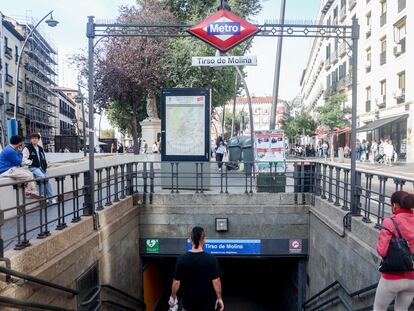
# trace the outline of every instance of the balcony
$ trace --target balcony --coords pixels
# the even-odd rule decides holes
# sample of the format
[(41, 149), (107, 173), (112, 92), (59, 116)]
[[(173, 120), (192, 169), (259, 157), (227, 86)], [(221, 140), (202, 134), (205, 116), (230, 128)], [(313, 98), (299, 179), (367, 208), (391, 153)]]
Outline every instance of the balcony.
[(328, 99), (332, 94), (331, 95), (331, 90), (332, 89), (328, 88), (324, 91), (323, 96), (323, 97), (325, 100)]
[(406, 38), (404, 38), (399, 41), (394, 48), (394, 56), (397, 57), (405, 53), (406, 49)]
[(12, 59), (13, 57), (12, 50), (13, 49), (7, 46), (4, 47), (4, 52), (6, 56), (8, 59)]
[(368, 25), (367, 27), (366, 36), (367, 40), (370, 36), (371, 38), (371, 27), (372, 29), (371, 25)]
[(331, 63), (334, 64), (338, 62), (338, 52), (336, 49), (331, 55)]
[(5, 77), (5, 81), (7, 85), (12, 86), (14, 86), (13, 77), (10, 75), (6, 73)]
[(342, 44), (340, 44), (338, 52), (339, 52), (339, 56), (342, 57), (346, 55), (347, 51), (347, 45), (344, 41)]
[(371, 110), (371, 100), (367, 100), (366, 103), (365, 108), (365, 112), (370, 112)]
[(386, 108), (386, 95), (383, 95), (381, 99), (382, 101), (377, 104), (378, 109), (381, 109)]
[(398, 91), (394, 93), (394, 98), (396, 99), (397, 103), (397, 104), (401, 104), (405, 102), (405, 89), (398, 89)]
[[(14, 107), (15, 105), (11, 103), (7, 103), (6, 108), (6, 112), (11, 113), (13, 114), (14, 112)], [(18, 106), (17, 109), (17, 114), (20, 115), (24, 116), (25, 115), (24, 110), (24, 108)]]
[(18, 81), (18, 89), (21, 90), (23, 89), (23, 85), (22, 81)]
[(406, 0), (398, 0), (398, 13), (399, 13), (406, 8)]
[(356, 0), (348, 0), (348, 4), (349, 10), (350, 11), (354, 8), (357, 2)]
[(384, 65), (386, 62), (386, 51), (385, 51), (381, 53), (380, 56), (380, 65)]
[(322, 9), (322, 13), (325, 14), (328, 12), (334, 1), (335, 0), (327, 0), (324, 5)]
[(329, 70), (329, 69), (331, 66), (331, 59), (329, 58), (328, 57), (325, 61), (325, 69), (328, 70)]
[(345, 19), (347, 15), (347, 11), (346, 6), (345, 4), (341, 9), (340, 12), (339, 17), (340, 15), (340, 20), (342, 23)]
[(383, 27), (387, 22), (387, 16), (386, 12), (384, 13), (380, 16), (380, 27)]
[(370, 61), (366, 63), (365, 67), (366, 73), (370, 73), (371, 71), (371, 62)]
[(345, 90), (348, 87), (352, 85), (352, 75), (349, 74), (344, 77), (340, 78), (340, 80), (338, 82), (337, 87), (339, 91)]

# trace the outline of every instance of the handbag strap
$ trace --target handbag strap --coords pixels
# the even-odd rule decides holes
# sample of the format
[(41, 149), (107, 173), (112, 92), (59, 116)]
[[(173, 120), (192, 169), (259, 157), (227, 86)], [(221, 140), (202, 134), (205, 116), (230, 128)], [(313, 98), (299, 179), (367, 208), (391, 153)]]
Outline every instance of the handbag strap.
[(390, 217), (390, 218), (393, 223), (398, 234), (400, 238), (403, 238), (398, 226), (397, 223), (393, 217)]

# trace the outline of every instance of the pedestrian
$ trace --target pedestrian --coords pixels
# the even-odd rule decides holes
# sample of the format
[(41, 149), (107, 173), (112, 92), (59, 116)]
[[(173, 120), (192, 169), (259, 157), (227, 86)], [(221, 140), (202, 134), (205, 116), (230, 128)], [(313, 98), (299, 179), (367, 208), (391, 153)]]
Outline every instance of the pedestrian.
[(371, 157), (370, 155), (371, 161), (371, 163), (374, 163), (375, 161), (376, 156), (377, 158), (378, 153), (378, 149), (379, 147), (377, 141), (374, 139), (372, 142), (370, 151), (371, 153)]
[(221, 172), (223, 163), (223, 158), (226, 151), (226, 148), (223, 141), (221, 141), (220, 140), (219, 145), (216, 149), (216, 161), (218, 165), (218, 172)]
[(159, 150), (157, 142), (155, 141), (152, 147), (152, 151), (153, 153), (158, 154), (159, 152)]
[[(33, 133), (31, 136), (30, 144), (26, 145), (26, 146), (23, 150), (23, 163), (27, 165), (29, 169), (32, 173), (35, 178), (47, 178), (47, 162), (45, 154), (43, 148), (39, 145), (40, 135), (37, 133)], [(45, 183), (40, 181), (39, 192), (41, 196), (46, 196), (50, 204), (56, 203), (56, 199), (53, 198), (54, 194), (53, 193), (52, 186), (49, 180)]]
[(350, 148), (348, 144), (346, 144), (344, 148), (344, 157), (346, 158), (350, 157)]
[[(405, 239), (408, 243), (409, 251), (414, 254), (414, 216), (413, 212), (414, 204), (414, 195), (403, 191), (397, 191), (392, 194), (391, 199), (392, 211), (393, 213), (390, 218), (384, 219), (377, 243), (377, 252), (383, 258), (389, 255), (389, 250), (391, 251), (395, 249), (390, 247), (390, 242), (393, 237), (399, 237)], [(414, 296), (414, 271), (411, 266), (407, 271), (393, 272), (382, 271), (380, 280), (376, 292), (373, 311), (387, 311), (390, 304), (395, 298), (394, 310), (403, 311), (407, 311), (412, 303)], [(382, 264), (380, 271), (385, 269)]]
[(9, 177), (17, 181), (22, 182), (28, 182), (25, 191), (25, 195), (30, 198), (37, 199), (43, 198), (37, 194), (36, 184), (33, 180), (33, 174), (26, 168), (21, 167), (23, 159), (23, 145), (22, 147), (23, 139), (18, 135), (10, 137), (10, 144), (6, 146), (0, 154), (0, 177)]
[(124, 153), (124, 148), (121, 142), (118, 147), (118, 151), (117, 149), (118, 153)]
[(112, 143), (111, 148), (111, 153), (117, 153), (117, 151), (116, 144), (114, 143)]
[(386, 165), (391, 166), (392, 166), (392, 159), (394, 155), (395, 152), (393, 144), (391, 139), (390, 138), (384, 146), (385, 161)]
[(359, 147), (360, 153), (360, 162), (362, 162), (366, 161), (367, 149), (366, 141), (364, 140), (362, 140), (362, 142)]
[(220, 279), (221, 273), (217, 259), (213, 256), (203, 251), (203, 247), (205, 243), (205, 233), (203, 228), (197, 226), (192, 229), (191, 236), (191, 242), (192, 246), (191, 251), (179, 256), (177, 260), (175, 273), (172, 285), (171, 295), (169, 300), (170, 310), (177, 310), (178, 306), (177, 292), (180, 288), (181, 297), (183, 302), (183, 310), (188, 311), (205, 311), (224, 310), (224, 304), (222, 298), (221, 281)]
[(329, 146), (327, 142), (325, 142), (327, 141), (323, 142), (322, 147), (322, 153), (325, 161), (327, 161), (328, 154), (328, 150)]
[(356, 152), (356, 160), (360, 160), (361, 158), (361, 143), (359, 139), (357, 139), (356, 142), (355, 150)]

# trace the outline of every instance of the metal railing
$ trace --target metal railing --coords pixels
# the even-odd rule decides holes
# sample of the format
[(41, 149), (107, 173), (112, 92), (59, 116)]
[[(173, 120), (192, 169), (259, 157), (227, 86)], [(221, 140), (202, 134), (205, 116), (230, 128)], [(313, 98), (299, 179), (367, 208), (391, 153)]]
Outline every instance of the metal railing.
[[(151, 202), (153, 193), (211, 193), (226, 194), (230, 193), (249, 194), (261, 192), (311, 193), (347, 211), (350, 211), (351, 193), (350, 185), (351, 171), (346, 165), (332, 164), (326, 162), (297, 160), (299, 161), (286, 161), (286, 170), (273, 162), (132, 162), (103, 167), (95, 169), (95, 183), (93, 189), (89, 187), (89, 171), (80, 171), (48, 178), (35, 180), (38, 186), (44, 188), (49, 181), (55, 183), (57, 192), (52, 203), (45, 198), (38, 200), (28, 200), (25, 196), (26, 182), (18, 182), (3, 184), (0, 188), (15, 194), (8, 197), (0, 211), (0, 240), (3, 244), (0, 251), (11, 249), (19, 250), (29, 246), (32, 239), (41, 239), (50, 235), (53, 230), (64, 230), (71, 223), (76, 223), (84, 217), (89, 217), (118, 201), (136, 193), (141, 194), (145, 203)], [(357, 214), (363, 216), (363, 221), (369, 223), (373, 221), (378, 229), (384, 217), (390, 213), (390, 196), (394, 190), (413, 189), (414, 180), (365, 170), (357, 170), (356, 199), (358, 206)], [(92, 190), (94, 194), (94, 203), (91, 207), (88, 202)], [(298, 204), (303, 204), (304, 200), (300, 200), (300, 196), (294, 196)]]
[[(332, 290), (338, 289), (342, 289), (345, 293), (347, 297), (351, 298), (358, 297), (364, 294), (366, 294), (377, 288), (378, 283), (373, 284), (366, 287), (362, 289), (352, 292), (339, 281), (335, 281), (306, 301), (303, 305), (303, 310), (307, 310), (314, 311), (319, 310), (325, 308), (329, 305), (341, 303), (345, 307), (347, 311), (353, 311), (372, 310), (373, 306), (365, 307), (361, 309), (354, 309), (342, 295), (336, 295), (322, 302), (320, 301), (326, 294)], [(317, 302), (321, 302), (318, 305), (314, 306)]]

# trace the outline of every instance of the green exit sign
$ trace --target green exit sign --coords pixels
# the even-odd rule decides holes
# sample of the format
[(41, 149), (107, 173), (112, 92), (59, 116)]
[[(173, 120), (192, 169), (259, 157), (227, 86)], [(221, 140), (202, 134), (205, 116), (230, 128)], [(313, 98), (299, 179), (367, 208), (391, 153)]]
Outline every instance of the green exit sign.
[(159, 252), (159, 247), (160, 243), (159, 239), (146, 239), (146, 253), (153, 253), (158, 254)]

